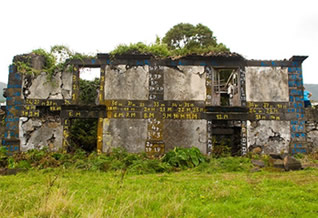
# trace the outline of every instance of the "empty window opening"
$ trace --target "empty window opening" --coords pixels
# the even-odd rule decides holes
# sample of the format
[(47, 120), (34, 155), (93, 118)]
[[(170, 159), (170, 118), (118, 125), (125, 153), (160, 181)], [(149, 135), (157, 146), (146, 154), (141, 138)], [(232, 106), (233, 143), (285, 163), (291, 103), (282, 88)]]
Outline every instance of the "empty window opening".
[(215, 69), (213, 72), (213, 77), (212, 81), (213, 85), (213, 99), (214, 105), (225, 106), (239, 106), (241, 105), (240, 100), (239, 90), (238, 75), (238, 70), (236, 69)]
[(89, 105), (97, 105), (99, 104), (98, 99), (99, 90), (100, 86), (100, 68), (80, 68), (79, 75), (80, 79), (79, 84), (79, 102), (80, 104)]

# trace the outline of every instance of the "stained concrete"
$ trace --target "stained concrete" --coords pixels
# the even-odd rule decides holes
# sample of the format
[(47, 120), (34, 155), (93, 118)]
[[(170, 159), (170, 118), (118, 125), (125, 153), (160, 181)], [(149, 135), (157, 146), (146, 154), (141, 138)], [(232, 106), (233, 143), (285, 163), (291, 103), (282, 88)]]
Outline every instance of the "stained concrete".
[(71, 97), (72, 83), (72, 73), (69, 72), (57, 73), (53, 76), (52, 80), (48, 80), (47, 73), (43, 72), (42, 73), (35, 77), (36, 78), (31, 79), (31, 84), (25, 77), (23, 85), (24, 91), (24, 96), (29, 99), (46, 99), (51, 100), (66, 99), (70, 99)]
[(309, 121), (306, 123), (307, 141), (310, 147), (313, 152), (318, 152), (318, 121)]
[(203, 66), (178, 66), (174, 68), (164, 66), (164, 78), (165, 76), (164, 85), (164, 100), (182, 100), (186, 101), (193, 100), (200, 100), (204, 101), (206, 98), (206, 74)]
[(147, 138), (147, 119), (104, 119), (103, 124), (103, 146), (102, 151), (107, 152), (114, 148), (121, 147), (132, 153), (143, 152), (145, 151), (145, 145)]
[(262, 153), (269, 154), (273, 154), (288, 153), (289, 149), (289, 143), (291, 138), (290, 129), (290, 121), (281, 121), (263, 120), (258, 121), (247, 121), (247, 145), (250, 152), (254, 148), (259, 147), (262, 149)]
[(164, 120), (163, 137), (165, 145), (165, 150), (166, 152), (173, 149), (175, 147), (182, 147), (186, 148), (195, 147), (199, 148), (202, 153), (205, 154), (207, 153), (207, 120)]
[(262, 102), (289, 102), (288, 72), (288, 68), (278, 67), (246, 67), (246, 91), (247, 101)]
[(23, 117), (24, 118), (20, 118), (19, 130), (20, 146), (21, 151), (25, 151), (33, 149), (41, 149), (47, 147), (53, 151), (60, 149), (62, 147), (63, 133), (63, 127), (58, 119), (57, 121), (50, 120), (43, 120), (31, 118), (27, 118)]
[(105, 69), (105, 99), (115, 99), (138, 100), (148, 100), (149, 92), (149, 69), (148, 65), (140, 66), (133, 66), (131, 67), (127, 65), (121, 65), (111, 66), (107, 65)]

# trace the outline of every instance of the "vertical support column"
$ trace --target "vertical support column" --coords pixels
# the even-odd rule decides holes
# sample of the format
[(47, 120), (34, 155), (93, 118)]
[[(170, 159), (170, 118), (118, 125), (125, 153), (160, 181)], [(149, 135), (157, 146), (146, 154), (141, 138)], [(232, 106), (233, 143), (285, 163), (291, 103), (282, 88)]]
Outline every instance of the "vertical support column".
[(241, 121), (241, 145), (242, 155), (246, 155), (247, 153), (247, 121), (243, 120), (245, 121)]
[(78, 66), (74, 66), (73, 68), (72, 83), (72, 104), (77, 104), (79, 101), (79, 87), (80, 89), (79, 84), (80, 86), (79, 79), (79, 68)]
[[(99, 95), (98, 97), (99, 101), (99, 105), (106, 105), (105, 99), (104, 95), (105, 97), (105, 74), (106, 64), (102, 64), (100, 68), (100, 78)], [(97, 152), (100, 153), (103, 151), (103, 129), (104, 117), (106, 116), (101, 117), (101, 115), (100, 114), (98, 119), (97, 134)], [(105, 114), (107, 114), (107, 110), (106, 108)]]
[(105, 73), (106, 65), (101, 65), (100, 72), (100, 80), (99, 95), (98, 97), (99, 101), (99, 105), (105, 105)]
[(97, 152), (100, 153), (102, 152), (103, 144), (103, 123), (104, 119), (100, 117), (98, 120), (97, 133)]
[(21, 114), (23, 101), (21, 96), (22, 88), (22, 81), (21, 74), (17, 70), (16, 66), (10, 64), (9, 69), (9, 76), (7, 88), (6, 92), (7, 96), (6, 101), (6, 113), (4, 139), (2, 142), (3, 146), (5, 146), (9, 154), (14, 153), (12, 152), (20, 151), (19, 128), (19, 118)]
[[(239, 78), (240, 84), (239, 83), (240, 90), (241, 107), (245, 107), (247, 106), (246, 99), (246, 75), (245, 71), (241, 68), (239, 70)], [(242, 155), (246, 155), (247, 153), (247, 122), (246, 120), (242, 120), (241, 123), (241, 147)]]
[(291, 140), (290, 145), (290, 153), (294, 154), (299, 153), (307, 153), (308, 151), (307, 141), (307, 137), (305, 129), (305, 116), (303, 94), (303, 81), (301, 65), (299, 62), (293, 62), (293, 67), (288, 67), (288, 75), (289, 97), (289, 106), (288, 113), (292, 115), (293, 118), (290, 122)]
[(70, 119), (66, 118), (65, 118), (62, 120), (63, 124), (63, 150), (66, 150), (69, 145), (70, 128), (71, 124), (70, 121), (71, 123)]
[(163, 100), (164, 94), (164, 76), (162, 66), (159, 66), (156, 64), (149, 66), (149, 100)]
[(165, 150), (165, 145), (163, 141), (163, 121), (162, 117), (158, 111), (161, 106), (161, 102), (160, 101), (164, 100), (164, 77), (163, 68), (155, 63), (149, 65), (149, 100), (153, 100), (153, 107), (157, 109), (154, 117), (148, 118), (147, 139), (145, 146), (145, 150), (148, 155), (153, 156), (160, 156), (164, 154)]
[(247, 106), (246, 101), (246, 79), (245, 72), (244, 70), (240, 68), (239, 71), (240, 86), (239, 84), (240, 90), (241, 106), (244, 107), (246, 107)]
[(210, 155), (212, 154), (213, 144), (212, 129), (212, 120), (208, 120), (207, 123), (207, 154)]
[(213, 68), (211, 68), (212, 78), (211, 82), (212, 96), (212, 105), (215, 106), (219, 106), (221, 101), (220, 92), (220, 80), (219, 82), (220, 77), (219, 72)]
[(205, 102), (206, 106), (211, 105), (212, 105), (212, 93), (213, 83), (212, 79), (213, 81), (213, 77), (212, 70), (213, 70), (211, 66), (205, 66), (206, 80), (206, 100)]

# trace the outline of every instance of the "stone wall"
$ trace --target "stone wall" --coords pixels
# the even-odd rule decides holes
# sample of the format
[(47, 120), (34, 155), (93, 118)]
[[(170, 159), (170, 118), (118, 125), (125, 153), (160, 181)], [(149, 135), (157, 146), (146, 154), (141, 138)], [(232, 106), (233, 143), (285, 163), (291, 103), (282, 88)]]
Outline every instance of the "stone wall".
[(307, 120), (306, 125), (307, 141), (309, 144), (310, 149), (314, 152), (318, 152), (318, 108), (309, 108), (307, 109), (306, 110), (306, 116)]

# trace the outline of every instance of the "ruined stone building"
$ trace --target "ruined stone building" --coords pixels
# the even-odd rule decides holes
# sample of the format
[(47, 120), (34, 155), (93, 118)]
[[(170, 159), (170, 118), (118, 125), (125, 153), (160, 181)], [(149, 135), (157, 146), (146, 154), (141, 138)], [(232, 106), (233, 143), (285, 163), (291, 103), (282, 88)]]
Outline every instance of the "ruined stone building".
[[(52, 75), (51, 82), (47, 80), (47, 72), (42, 72), (36, 76), (26, 75), (18, 71), (14, 64), (10, 66), (8, 84), (6, 91), (7, 102), (5, 130), (3, 144), (10, 151), (25, 151), (46, 146), (53, 150), (68, 146), (69, 130), (73, 119), (98, 119), (97, 144), (97, 151), (108, 152), (115, 147), (123, 147), (130, 152), (146, 152), (152, 155), (159, 155), (176, 147), (197, 147), (205, 154), (210, 154), (215, 147), (226, 144), (230, 146), (233, 154), (244, 154), (257, 147), (264, 153), (307, 153), (316, 145), (317, 126), (313, 123), (308, 128), (303, 101), (303, 89), (302, 62), (308, 57), (304, 56), (294, 56), (288, 60), (271, 61), (247, 60), (235, 53), (220, 53), (206, 56), (189, 56), (178, 59), (157, 59), (150, 55), (123, 55), (112, 58), (107, 54), (98, 54), (96, 58), (70, 61), (71, 70)], [(80, 82), (80, 72), (81, 68), (100, 68), (100, 86), (98, 92), (98, 100), (95, 105), (84, 105), (79, 103)], [(31, 55), (31, 63), (33, 68), (40, 70), (43, 65), (43, 58)], [(16, 56), (13, 62), (23, 60), (22, 56)]]

